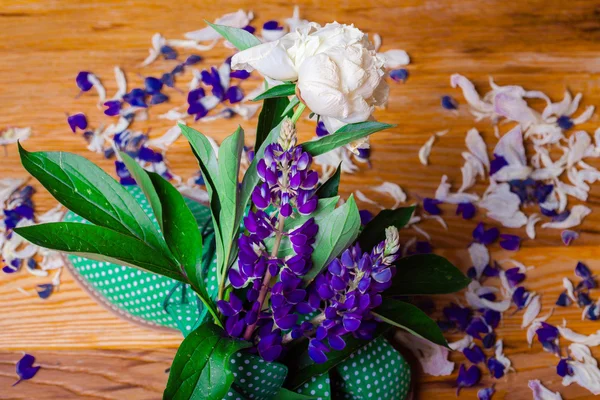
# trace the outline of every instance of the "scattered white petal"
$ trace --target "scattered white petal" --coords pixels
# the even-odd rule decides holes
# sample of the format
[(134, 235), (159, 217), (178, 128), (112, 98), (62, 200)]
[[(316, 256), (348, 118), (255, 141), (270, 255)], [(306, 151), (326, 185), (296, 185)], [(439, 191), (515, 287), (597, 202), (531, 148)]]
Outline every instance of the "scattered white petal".
[(428, 165), (428, 159), (434, 143), (436, 136), (434, 133), (420, 149), (418, 155), (419, 155), (419, 159), (422, 165)]
[(394, 338), (407, 347), (415, 356), (419, 361), (425, 373), (434, 376), (446, 376), (451, 374), (454, 369), (454, 363), (448, 360), (449, 350), (441, 346), (434, 344), (427, 340), (401, 330), (399, 330), (395, 333)]
[(372, 188), (376, 192), (386, 195), (390, 196), (395, 202), (391, 209), (396, 209), (399, 205), (407, 200), (407, 196), (398, 184), (390, 182), (385, 182), (380, 185)]
[(526, 232), (527, 236), (531, 239), (535, 239), (536, 235), (535, 226), (535, 224), (541, 220), (541, 216), (539, 214), (535, 213), (528, 217), (526, 228)]
[(562, 229), (566, 229), (574, 227), (580, 225), (586, 216), (591, 213), (591, 209), (589, 207), (582, 205), (573, 206), (569, 215), (565, 220), (558, 222), (549, 222), (542, 225), (543, 228)]
[(566, 277), (564, 277), (563, 280), (563, 287), (564, 287), (569, 298), (570, 298), (576, 305), (578, 301), (574, 293), (574, 287), (572, 282)]
[(465, 77), (461, 75), (457, 74), (453, 74), (450, 79), (450, 83), (453, 88), (460, 87), (467, 102), (472, 109), (476, 112), (485, 115), (493, 115), (493, 108), (492, 104), (482, 101), (473, 84)]
[(521, 329), (528, 327), (535, 319), (541, 311), (541, 304), (540, 295), (535, 295), (529, 303), (523, 315)]
[(437, 221), (446, 231), (448, 230), (448, 226), (444, 219), (439, 215), (431, 215), (423, 214), (423, 218), (426, 219), (432, 219)]
[(490, 263), (490, 259), (489, 252), (486, 246), (482, 244), (478, 243), (472, 243), (468, 249), (472, 264), (475, 269), (477, 279), (480, 278), (486, 266)]
[(3, 206), (11, 195), (22, 185), (25, 183), (25, 179), (11, 178), (4, 178), (0, 180), (0, 206)]
[(587, 122), (593, 115), (595, 108), (593, 105), (591, 105), (587, 107), (586, 108), (582, 114), (572, 120), (573, 124), (577, 125), (580, 124)]
[(146, 143), (147, 146), (155, 147), (162, 150), (166, 150), (180, 137), (181, 133), (181, 129), (178, 124), (176, 124), (168, 130), (162, 136), (154, 138), (149, 139)]
[(127, 82), (126, 77), (123, 71), (119, 66), (115, 66), (114, 68), (115, 78), (117, 85), (117, 91), (113, 97), (112, 99), (115, 100), (121, 100), (123, 96), (127, 93)]
[(537, 380), (530, 380), (528, 384), (529, 388), (532, 390), (533, 400), (562, 400), (561, 395), (557, 392), (553, 392), (548, 389), (542, 385), (540, 381), (536, 379)]
[(459, 340), (454, 342), (448, 343), (448, 346), (454, 351), (462, 351), (466, 348), (470, 347), (471, 343), (473, 343), (473, 339), (470, 335), (466, 335), (461, 339)]
[(487, 170), (489, 170), (490, 164), (485, 143), (482, 138), (477, 129), (473, 128), (467, 132), (466, 139), (465, 138), (467, 147), (472, 154), (483, 163)]
[(454, 204), (465, 203), (470, 203), (475, 202), (479, 200), (479, 196), (474, 194), (466, 193), (450, 193), (451, 184), (447, 182), (449, 178), (445, 175), (443, 175), (440, 184), (437, 189), (435, 195), (436, 199), (446, 203)]
[(9, 144), (13, 144), (18, 142), (22, 142), (28, 139), (31, 135), (31, 128), (29, 127), (22, 128), (14, 127), (8, 127), (0, 132), (0, 146), (4, 146)]
[(577, 333), (570, 329), (565, 327), (558, 326), (557, 328), (559, 331), (562, 337), (571, 342), (576, 343), (582, 344), (587, 346), (592, 347), (600, 346), (600, 331), (589, 335), (585, 335)]
[(569, 346), (570, 356), (574, 359), (568, 362), (573, 372), (573, 375), (567, 375), (564, 377), (562, 382), (564, 386), (568, 386), (573, 383), (576, 383), (585, 388), (595, 395), (600, 395), (600, 370), (598, 369), (597, 362), (593, 357), (588, 347), (582, 344), (574, 343)]
[(504, 374), (508, 373), (508, 371), (513, 370), (511, 362), (504, 354), (503, 351), (503, 341), (504, 340), (500, 339), (495, 343), (494, 349), (495, 347), (495, 351), (494, 353), (496, 360), (500, 362), (504, 367)]
[(88, 80), (92, 85), (96, 91), (98, 95), (99, 99), (98, 100), (98, 107), (102, 106), (106, 99), (106, 91), (104, 87), (98, 77), (97, 78), (94, 74), (90, 73), (89, 75), (88, 73)]
[[(213, 22), (216, 24), (228, 26), (236, 28), (243, 28), (248, 25), (253, 18), (253, 12), (246, 12), (240, 9), (237, 12), (225, 14)], [(188, 39), (196, 41), (213, 41), (221, 39), (221, 36), (212, 27), (208, 26), (208, 27), (195, 31), (186, 33), (184, 36)]]
[(385, 67), (389, 69), (397, 68), (403, 66), (410, 64), (410, 58), (406, 51), (397, 49), (393, 49), (379, 54), (383, 56), (385, 61)]
[(364, 203), (371, 204), (382, 209), (384, 209), (385, 208), (378, 203), (369, 198), (363, 193), (359, 190), (355, 190), (354, 194), (358, 200)]

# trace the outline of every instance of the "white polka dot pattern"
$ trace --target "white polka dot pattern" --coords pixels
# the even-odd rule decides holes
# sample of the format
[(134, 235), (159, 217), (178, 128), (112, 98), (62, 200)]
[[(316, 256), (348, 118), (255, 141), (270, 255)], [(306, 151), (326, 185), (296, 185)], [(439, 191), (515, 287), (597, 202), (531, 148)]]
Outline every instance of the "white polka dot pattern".
[(239, 352), (232, 356), (230, 360), (231, 366), (235, 379), (231, 389), (225, 399), (250, 399), (265, 400), (272, 399), (277, 393), (284, 382), (288, 372), (287, 367), (279, 363), (267, 362), (258, 356), (246, 353)]

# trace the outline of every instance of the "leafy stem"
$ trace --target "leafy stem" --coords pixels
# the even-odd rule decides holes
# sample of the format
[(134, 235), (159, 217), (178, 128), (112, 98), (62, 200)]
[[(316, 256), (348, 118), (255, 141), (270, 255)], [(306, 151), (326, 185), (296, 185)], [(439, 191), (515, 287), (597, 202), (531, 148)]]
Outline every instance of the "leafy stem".
[(298, 107), (295, 111), (291, 119), (294, 124), (296, 123), (304, 111), (306, 107), (307, 106), (303, 103), (300, 103)]
[[(275, 240), (275, 242), (271, 252), (271, 258), (277, 257), (283, 234), (285, 218), (283, 215), (279, 214), (278, 219)], [(263, 304), (270, 286), (270, 282), (272, 277), (268, 268), (263, 279), (261, 288), (258, 299), (259, 305), (259, 310), (262, 310)], [(249, 341), (256, 325), (256, 321), (254, 324), (248, 326), (244, 334), (244, 339)]]

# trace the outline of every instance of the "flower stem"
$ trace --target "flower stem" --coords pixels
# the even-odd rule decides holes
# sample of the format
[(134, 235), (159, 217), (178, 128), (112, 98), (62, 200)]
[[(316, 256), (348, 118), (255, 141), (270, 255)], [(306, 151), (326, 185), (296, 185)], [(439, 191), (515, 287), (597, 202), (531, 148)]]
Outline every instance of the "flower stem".
[(298, 107), (295, 111), (291, 119), (294, 124), (296, 123), (302, 114), (306, 107), (307, 106), (303, 103), (300, 103)]
[[(278, 219), (278, 223), (276, 232), (275, 241), (271, 253), (271, 257), (274, 258), (278, 256), (279, 249), (283, 235), (283, 230), (285, 218), (279, 213)], [(258, 310), (262, 310), (263, 304), (270, 286), (270, 282), (272, 277), (270, 273), (268, 267), (263, 279), (261, 288), (257, 302), (258, 301), (260, 305)], [(253, 324), (248, 326), (245, 331), (244, 335), (244, 339), (248, 341), (251, 337), (257, 322)]]

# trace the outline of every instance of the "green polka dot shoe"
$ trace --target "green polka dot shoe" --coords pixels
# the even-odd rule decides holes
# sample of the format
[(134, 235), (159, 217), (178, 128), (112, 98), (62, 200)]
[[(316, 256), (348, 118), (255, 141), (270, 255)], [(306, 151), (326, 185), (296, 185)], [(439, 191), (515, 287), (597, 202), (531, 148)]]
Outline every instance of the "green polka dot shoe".
[[(133, 268), (105, 262), (92, 261), (78, 256), (67, 256), (67, 266), (76, 280), (96, 300), (121, 318), (156, 329), (180, 330), (186, 336), (204, 322), (208, 317), (198, 298), (188, 286), (172, 279)], [(336, 399), (353, 399), (404, 400), (408, 395), (411, 375), (409, 367), (405, 360), (384, 338), (380, 337), (356, 352), (328, 373), (314, 377), (296, 390), (303, 398), (325, 400)], [(288, 371), (286, 366), (278, 363), (268, 363), (256, 355), (240, 352), (232, 356), (230, 361), (235, 380), (225, 398), (231, 400), (257, 399), (262, 400), (274, 399), (285, 381)], [(208, 293), (216, 297), (217, 291), (214, 232), (211, 227), (210, 211), (208, 207), (187, 199), (185, 200), (195, 216), (203, 236), (203, 267)], [(142, 191), (137, 187), (128, 187), (128, 191), (134, 196), (158, 229), (158, 224)], [(63, 219), (67, 222), (88, 223), (84, 219), (69, 211)]]

